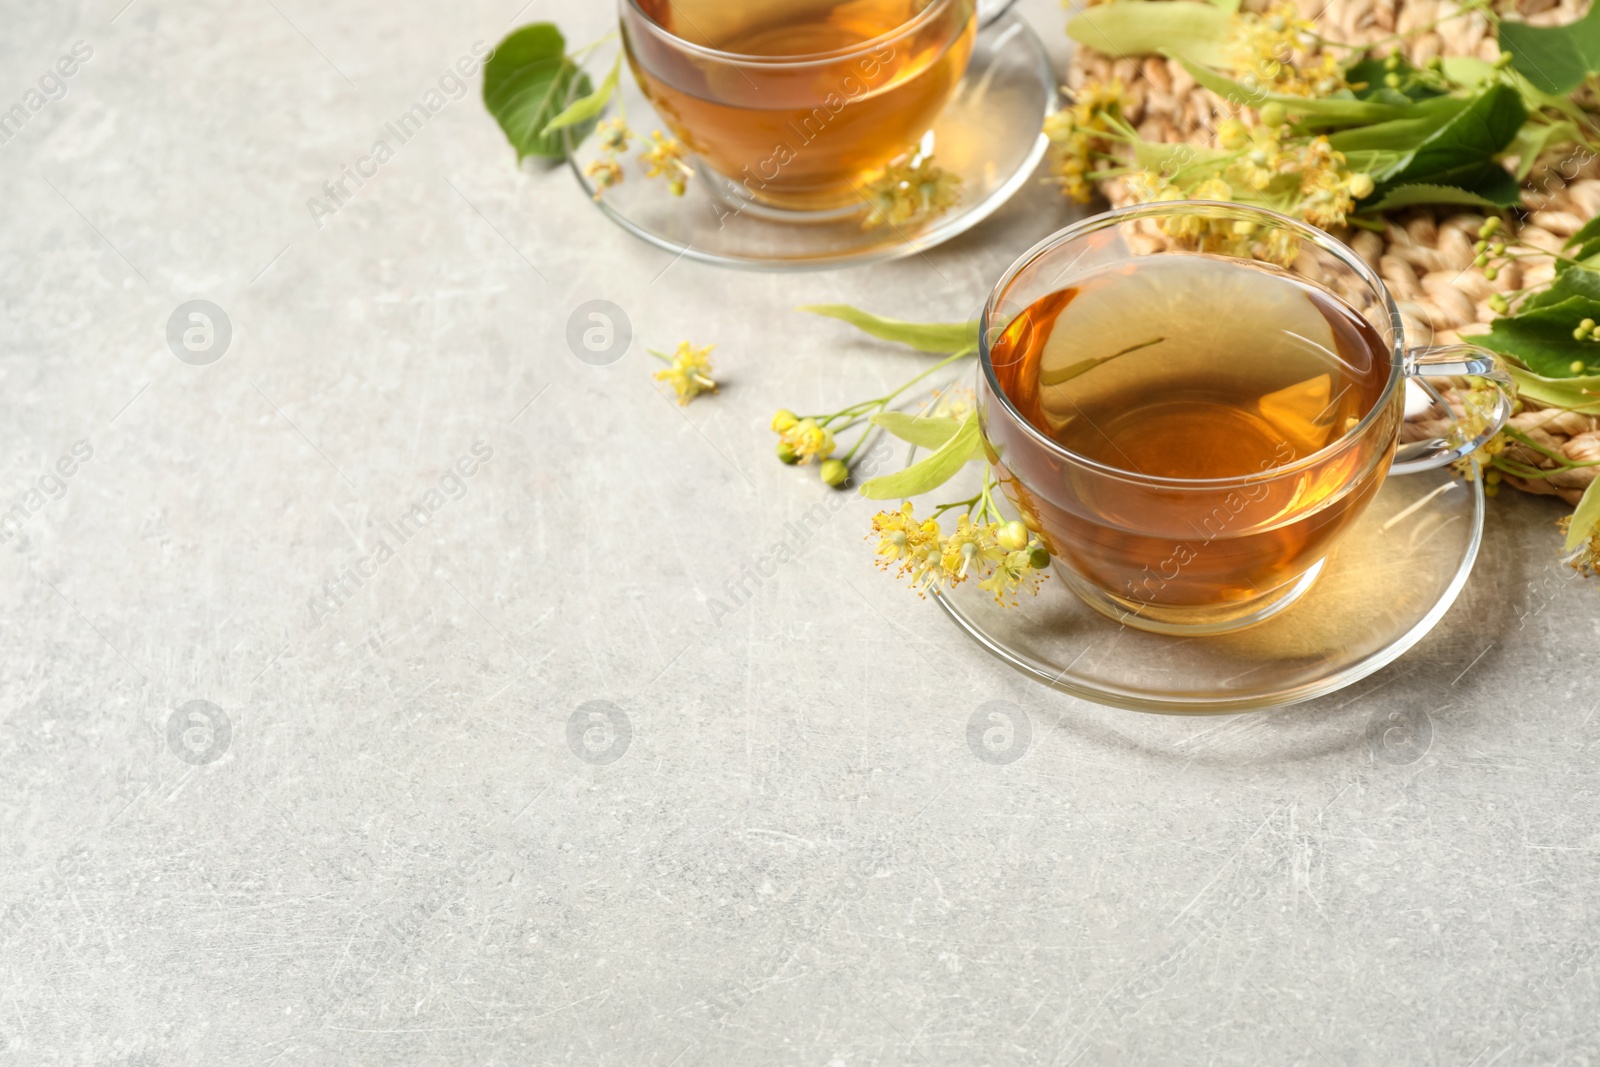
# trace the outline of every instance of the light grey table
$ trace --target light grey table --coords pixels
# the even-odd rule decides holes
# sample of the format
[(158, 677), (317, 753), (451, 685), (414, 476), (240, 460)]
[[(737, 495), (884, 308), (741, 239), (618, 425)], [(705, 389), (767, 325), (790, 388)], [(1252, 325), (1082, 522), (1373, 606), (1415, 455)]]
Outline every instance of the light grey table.
[[(1505, 495), (1493, 503), (1483, 563), (1445, 624), (1416, 651), (1348, 692), (1276, 713), (1194, 720), (1141, 716), (1070, 700), (1012, 675), (871, 566), (866, 501), (852, 500), (732, 616), (714, 621), (707, 605), (827, 490), (772, 460), (767, 418), (780, 403), (810, 408), (904, 376), (915, 361), (791, 313), (797, 303), (845, 300), (908, 317), (966, 313), (1005, 264), (1065, 216), (1049, 190), (1033, 190), (966, 239), (894, 266), (797, 277), (723, 273), (647, 249), (586, 205), (566, 172), (520, 172), (472, 87), (319, 226), (306, 205), (456, 61), (515, 22), (555, 16), (581, 41), (603, 29), (609, 5), (271, 0), (6, 2), (0, 106), (18, 102), (80, 40), (93, 53), (0, 149), (3, 509), (23, 508), (0, 553), (0, 1062), (23, 1064), (1242, 1064), (1585, 1064), (1597, 1055), (1597, 588), (1556, 578), (1555, 504)], [(723, 395), (680, 411), (658, 393), (642, 346), (716, 342)], [(638, 332), (630, 354), (608, 367), (580, 363), (563, 340), (571, 310), (592, 298), (622, 305)], [(174, 358), (168, 318), (194, 298), (222, 307), (232, 332), (223, 358), (202, 367)], [(977, 708), (1009, 700), (1028, 725), (1011, 763), (981, 761), (966, 741)], [(419, 504), (432, 515), (382, 562), (366, 562), (383, 534)], [(1398, 758), (1368, 741), (1387, 715), (1403, 716), (1419, 742)], [(1022, 8), (1064, 56), (1061, 12), (1034, 0)], [(349, 567), (369, 572), (331, 610), (311, 607)], [(619, 710), (615, 728), (582, 733), (591, 700)]]

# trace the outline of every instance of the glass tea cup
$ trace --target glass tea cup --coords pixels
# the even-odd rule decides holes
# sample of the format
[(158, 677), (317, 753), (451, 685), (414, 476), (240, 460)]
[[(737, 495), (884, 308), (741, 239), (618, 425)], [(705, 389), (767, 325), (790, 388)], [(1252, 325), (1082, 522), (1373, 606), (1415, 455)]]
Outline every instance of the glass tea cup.
[[(1196, 636), (1243, 629), (1283, 611), (1310, 587), (1336, 544), (1373, 499), (1388, 473), (1431, 469), (1460, 459), (1495, 436), (1512, 412), (1511, 380), (1485, 349), (1469, 345), (1410, 348), (1399, 310), (1376, 273), (1360, 256), (1330, 235), (1274, 211), (1221, 202), (1170, 201), (1123, 208), (1081, 221), (1034, 246), (1003, 275), (983, 310), (977, 400), (988, 458), (1005, 494), (1051, 552), (1058, 575), (1084, 602), (1121, 623), (1157, 632)], [(1445, 379), (1469, 402), (1465, 429), (1451, 418), (1432, 380)], [(1426, 429), (1452, 426), (1447, 438)]]
[(732, 199), (779, 217), (819, 218), (849, 213), (865, 206), (860, 179), (913, 147), (933, 125), (966, 70), (978, 26), (973, 0), (619, 0), (621, 31), (629, 64), (639, 85), (673, 133), (713, 172), (728, 181), (723, 191)]

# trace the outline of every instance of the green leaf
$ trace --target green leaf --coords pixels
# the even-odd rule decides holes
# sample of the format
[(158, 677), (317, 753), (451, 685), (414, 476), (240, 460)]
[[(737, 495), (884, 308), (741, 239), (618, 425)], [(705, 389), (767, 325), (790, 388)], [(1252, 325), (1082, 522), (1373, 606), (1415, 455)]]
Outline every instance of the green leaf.
[(1446, 56), (1442, 58), (1444, 76), (1453, 83), (1469, 88), (1473, 88), (1494, 78), (1497, 70), (1492, 63), (1471, 56)]
[(870, 422), (900, 439), (923, 448), (936, 449), (945, 444), (959, 429), (961, 424), (953, 418), (933, 416), (918, 417), (901, 412), (885, 412), (872, 416)]
[(1550, 287), (1528, 298), (1520, 307), (1518, 314), (1562, 303), (1570, 299), (1579, 298), (1600, 301), (1600, 271), (1583, 268), (1574, 268), (1559, 275)]
[(618, 85), (623, 54), (619, 52), (610, 71), (597, 90), (575, 101), (545, 126), (542, 134), (547, 135), (553, 131), (586, 122), (599, 116), (613, 95)]
[(967, 461), (982, 455), (982, 440), (979, 430), (977, 412), (969, 414), (947, 441), (928, 457), (897, 473), (872, 479), (862, 485), (859, 491), (865, 497), (879, 500), (902, 499), (920, 495), (940, 486), (956, 474)]
[[(1586, 223), (1564, 243), (1563, 248), (1571, 248), (1577, 244), (1577, 249), (1571, 253), (1571, 258), (1582, 261), (1590, 260), (1600, 254), (1600, 216)], [(1565, 271), (1569, 265), (1560, 263), (1557, 271)]]
[(1526, 179), (1540, 156), (1553, 144), (1557, 145), (1581, 141), (1581, 134), (1575, 125), (1569, 121), (1538, 123), (1530, 121), (1523, 126), (1506, 150), (1505, 155), (1518, 157), (1516, 177), (1519, 182)]
[(585, 97), (593, 90), (589, 78), (565, 54), (565, 39), (552, 23), (534, 23), (515, 30), (500, 42), (484, 69), (483, 101), (517, 151), (519, 162), (530, 155), (557, 160), (566, 157), (561, 133), (545, 131), (575, 87)]
[[(1600, 320), (1600, 271), (1581, 266), (1571, 266), (1559, 273), (1549, 287), (1522, 301), (1515, 315), (1496, 318), (1489, 333), (1475, 338), (1476, 343), (1513, 358), (1542, 381), (1530, 383), (1535, 389), (1548, 394), (1551, 387), (1600, 377), (1600, 343), (1573, 338), (1573, 331), (1585, 318)], [(1600, 397), (1583, 395), (1584, 385), (1573, 395), (1569, 389), (1560, 389), (1586, 407), (1594, 404)], [(1549, 400), (1529, 389), (1522, 394), (1546, 403), (1572, 404)]]
[(1600, 72), (1600, 5), (1593, 5), (1582, 19), (1564, 26), (1539, 27), (1520, 22), (1500, 21), (1499, 47), (1512, 54), (1512, 66), (1538, 89), (1549, 94), (1565, 96), (1581, 86), (1590, 74)]
[[(1572, 335), (1574, 328), (1585, 318), (1600, 320), (1600, 300), (1574, 296), (1554, 304), (1519, 311), (1516, 315), (1497, 319), (1492, 325), (1490, 333), (1477, 338), (1478, 343), (1497, 352), (1517, 357), (1531, 370), (1544, 377), (1558, 380), (1600, 373), (1600, 345), (1591, 340), (1577, 340)], [(1557, 285), (1565, 275), (1580, 272), (1583, 268), (1575, 268), (1557, 276)]]
[[(1560, 379), (1551, 379), (1538, 374), (1521, 365), (1514, 356), (1508, 356), (1509, 370), (1516, 384), (1519, 396), (1542, 404), (1600, 415), (1600, 374)], [(1483, 343), (1485, 335), (1473, 337), (1474, 343)]]
[[(1391, 72), (1383, 58), (1367, 57), (1347, 68), (1344, 73), (1345, 80), (1353, 87), (1363, 84), (1363, 88), (1354, 88), (1355, 97), (1365, 100), (1370, 99), (1403, 104), (1411, 100), (1426, 99), (1443, 95), (1441, 91), (1416, 79), (1420, 71), (1401, 57), (1397, 66)], [(1402, 89), (1390, 89), (1385, 84), (1386, 76), (1391, 73), (1398, 75), (1402, 83)]]
[(1591, 241), (1600, 238), (1600, 216), (1588, 221), (1565, 242), (1562, 247), (1567, 248), (1580, 244), (1586, 244)]
[(1588, 539), (1600, 523), (1600, 478), (1596, 478), (1586, 489), (1569, 523), (1564, 551), (1571, 552)]
[(1492, 210), (1498, 210), (1499, 205), (1493, 201), (1476, 193), (1458, 187), (1417, 183), (1393, 186), (1381, 199), (1369, 204), (1365, 202), (1360, 209), (1364, 212), (1379, 212), (1423, 204), (1445, 204), (1483, 207)]
[[(1414, 116), (1363, 125), (1333, 133), (1329, 137), (1330, 146), (1348, 156), (1356, 153), (1381, 152), (1405, 159), (1423, 141), (1437, 132), (1469, 106), (1469, 98), (1442, 98), (1426, 107), (1406, 108), (1418, 112)], [(1368, 170), (1376, 179), (1381, 177)]]
[(1508, 86), (1498, 84), (1485, 89), (1413, 148), (1402, 163), (1386, 172), (1375, 195), (1384, 197), (1391, 188), (1403, 184), (1450, 185), (1473, 192), (1502, 207), (1513, 207), (1520, 203), (1520, 185), (1497, 161), (1498, 155), (1512, 142), (1529, 115), (1517, 92)]
[(876, 338), (909, 346), (919, 351), (933, 353), (951, 353), (977, 345), (980, 321), (922, 324), (880, 317), (848, 305), (807, 305), (797, 309), (841, 320)]
[(1234, 23), (1234, 13), (1221, 6), (1189, 0), (1119, 0), (1089, 7), (1068, 22), (1067, 33), (1074, 41), (1116, 58), (1171, 53), (1208, 66), (1224, 66), (1230, 59), (1229, 41)]
[[(1416, 110), (1424, 105), (1420, 103), (1402, 105), (1360, 100), (1349, 94), (1323, 98), (1303, 97), (1249, 90), (1234, 80), (1191, 59), (1176, 49), (1163, 49), (1162, 53), (1181, 62), (1198, 83), (1231, 103), (1258, 108), (1269, 101), (1283, 104), (1288, 114), (1296, 118), (1296, 124), (1307, 129), (1322, 129), (1415, 117), (1424, 113)], [(1097, 6), (1090, 11), (1104, 10), (1104, 6)]]

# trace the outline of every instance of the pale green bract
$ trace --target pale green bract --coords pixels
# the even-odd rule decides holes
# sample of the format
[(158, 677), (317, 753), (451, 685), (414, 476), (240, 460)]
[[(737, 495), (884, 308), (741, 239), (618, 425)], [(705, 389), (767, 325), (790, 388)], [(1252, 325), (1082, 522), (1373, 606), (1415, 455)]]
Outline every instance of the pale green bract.
[(1564, 550), (1570, 553), (1588, 539), (1600, 523), (1600, 477), (1590, 483), (1570, 520)]
[(807, 305), (797, 309), (841, 320), (876, 338), (909, 346), (919, 351), (931, 353), (947, 353), (977, 346), (979, 322), (921, 324), (880, 317), (848, 305)]
[(923, 448), (936, 449), (942, 446), (960, 429), (961, 423), (952, 418), (939, 416), (914, 416), (901, 412), (882, 412), (871, 417), (870, 422), (902, 440)]
[(982, 443), (977, 412), (969, 414), (945, 443), (930, 455), (902, 471), (870, 480), (861, 486), (860, 494), (870, 499), (881, 500), (902, 499), (917, 496), (943, 485), (969, 461), (982, 455)]

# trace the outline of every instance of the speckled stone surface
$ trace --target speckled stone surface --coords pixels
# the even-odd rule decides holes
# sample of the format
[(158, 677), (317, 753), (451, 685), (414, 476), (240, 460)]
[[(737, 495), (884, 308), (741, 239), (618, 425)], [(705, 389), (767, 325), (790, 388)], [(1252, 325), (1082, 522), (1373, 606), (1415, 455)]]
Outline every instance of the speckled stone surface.
[[(314, 221), (306, 205), (452, 66), (516, 22), (553, 16), (582, 41), (603, 31), (608, 5), (270, 0), (5, 2), (0, 106), (21, 102), (80, 40), (92, 52), (1, 148), (0, 508), (21, 516), (0, 552), (0, 1062), (8, 1064), (953, 1064), (1584, 1064), (1596, 1057), (1598, 596), (1555, 565), (1557, 504), (1505, 495), (1493, 503), (1482, 564), (1443, 625), (1412, 654), (1344, 693), (1273, 713), (1191, 720), (1136, 715), (1075, 701), (1011, 674), (872, 567), (862, 536), (871, 505), (850, 500), (732, 615), (714, 620), (708, 604), (827, 491), (771, 458), (770, 411), (812, 407), (904, 377), (916, 361), (792, 313), (796, 303), (846, 301), (907, 317), (966, 314), (1009, 260), (1068, 216), (1048, 190), (1033, 189), (967, 238), (897, 265), (796, 277), (719, 272), (645, 247), (589, 207), (566, 172), (521, 171), (473, 92), (448, 104), (333, 216)], [(715, 341), (723, 395), (680, 411), (659, 393), (642, 346)], [(623, 307), (637, 334), (628, 355), (605, 367), (580, 362), (564, 340), (572, 310), (599, 298)], [(219, 360), (181, 361), (167, 342), (169, 318), (192, 299), (221, 307), (232, 333)], [(1028, 740), (1011, 763), (979, 759), (966, 740), (974, 713), (996, 699), (1026, 715)], [(1063, 58), (1060, 10), (1031, 0), (1022, 7)], [(328, 610), (310, 606), (348, 567), (367, 574)], [(1396, 715), (1410, 747), (1375, 744)]]

